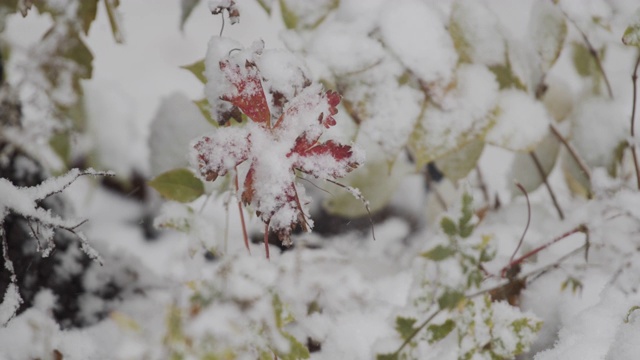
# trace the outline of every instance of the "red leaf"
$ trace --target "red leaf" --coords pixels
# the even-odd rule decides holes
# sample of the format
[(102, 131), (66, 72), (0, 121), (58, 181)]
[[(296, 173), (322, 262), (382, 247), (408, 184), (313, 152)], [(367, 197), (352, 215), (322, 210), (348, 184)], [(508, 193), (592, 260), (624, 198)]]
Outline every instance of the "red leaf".
[(270, 113), (260, 78), (260, 74), (255, 64), (246, 60), (244, 71), (239, 65), (231, 65), (230, 60), (224, 60), (219, 63), (220, 68), (229, 82), (231, 82), (237, 91), (232, 94), (225, 94), (220, 98), (231, 103), (238, 108), (252, 120), (255, 122), (268, 125), (270, 124)]
[(250, 205), (253, 200), (255, 194), (255, 190), (254, 185), (255, 175), (254, 164), (252, 164), (245, 178), (244, 184), (243, 188), (244, 188), (241, 198), (245, 205)]
[[(353, 152), (351, 146), (339, 144), (331, 140), (324, 143), (318, 143), (306, 149), (301, 149), (303, 145), (296, 144), (297, 152), (301, 157), (293, 166), (318, 177), (330, 176), (335, 178), (344, 176), (349, 172), (361, 165), (359, 161), (353, 157)], [(333, 158), (334, 161), (330, 164), (326, 164), (321, 168), (317, 170), (313, 157), (321, 155), (327, 155)]]

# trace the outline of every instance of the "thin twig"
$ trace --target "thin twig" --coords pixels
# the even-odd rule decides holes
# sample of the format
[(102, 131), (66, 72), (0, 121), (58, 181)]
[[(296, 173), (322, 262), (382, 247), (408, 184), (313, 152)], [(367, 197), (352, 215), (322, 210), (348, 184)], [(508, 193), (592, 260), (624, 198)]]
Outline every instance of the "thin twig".
[(242, 229), (244, 242), (246, 248), (250, 255), (250, 253), (251, 253), (249, 245), (249, 241), (245, 222), (241, 201), (239, 197), (239, 189), (238, 172), (237, 167), (236, 165), (235, 172), (235, 183), (237, 202), (238, 206)]
[(611, 86), (600, 59), (598, 54), (596, 50), (588, 38), (585, 32), (579, 27), (575, 21), (566, 14), (566, 12), (562, 11), (564, 15), (575, 27), (581, 35), (587, 47), (590, 54), (594, 59), (599, 71), (602, 75), (606, 85), (609, 97), (613, 99), (614, 97)]
[(551, 123), (550, 128), (555, 137), (565, 146), (569, 153), (576, 162), (586, 177), (590, 182), (591, 176), (591, 172), (588, 166), (581, 156), (578, 153), (574, 146), (561, 134), (559, 130), (555, 124)]
[(348, 191), (351, 195), (355, 197), (362, 202), (368, 214), (373, 239), (376, 240), (375, 233), (374, 225), (368, 201), (361, 194), (358, 189), (344, 185), (336, 181), (329, 179), (324, 179), (327, 181)]
[(269, 241), (269, 221), (267, 221), (266, 225), (265, 223), (264, 238), (264, 242), (266, 258), (268, 260), (270, 260)]
[(640, 63), (640, 55), (636, 62), (632, 76), (633, 92), (632, 110), (631, 119), (631, 125), (630, 127), (631, 137), (634, 142), (629, 144), (631, 148), (635, 169), (638, 188), (640, 189), (640, 166), (639, 166), (637, 153), (635, 141), (635, 117), (637, 97), (637, 80), (638, 76), (637, 74)]
[(519, 264), (528, 258), (536, 254), (554, 244), (559, 241), (576, 233), (587, 233), (587, 228), (582, 224), (555, 238), (549, 242), (528, 252), (520, 257), (514, 260), (509, 262), (509, 264), (502, 269), (500, 273), (506, 273), (506, 271), (514, 266)]
[(219, 36), (222, 37), (225, 25), (225, 22), (224, 15), (221, 11), (220, 15), (221, 15), (222, 22), (220, 31)]
[(516, 186), (521, 190), (524, 195), (526, 199), (528, 212), (527, 213), (527, 222), (522, 235), (515, 250), (514, 251), (509, 261), (509, 263), (511, 263), (515, 257), (519, 250), (524, 240), (526, 234), (530, 225), (531, 219), (531, 207), (530, 202), (527, 191), (526, 190), (520, 183), (516, 183)]
[(394, 355), (398, 355), (402, 351), (404, 347), (409, 344), (418, 333), (436, 317), (442, 310), (443, 309), (438, 309), (422, 323), (410, 334), (400, 346), (393, 354)]
[(543, 181), (551, 197), (553, 203), (556, 209), (561, 220), (564, 220), (565, 216), (558, 202), (554, 192), (549, 183), (545, 175), (544, 170), (538, 158), (535, 153), (535, 151), (531, 151), (530, 154), (531, 157), (539, 174)]
[(475, 169), (476, 169), (476, 172), (481, 191), (482, 191), (483, 197), (486, 203), (489, 204), (490, 202), (490, 197), (487, 186), (480, 168), (478, 164)]

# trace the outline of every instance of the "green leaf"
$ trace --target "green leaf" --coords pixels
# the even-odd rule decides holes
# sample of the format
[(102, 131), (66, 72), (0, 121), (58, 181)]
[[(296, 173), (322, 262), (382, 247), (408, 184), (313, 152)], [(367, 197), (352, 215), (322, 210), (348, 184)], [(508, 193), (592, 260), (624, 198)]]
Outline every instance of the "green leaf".
[(484, 142), (480, 139), (476, 139), (463, 146), (459, 149), (448, 154), (435, 161), (437, 168), (444, 174), (446, 178), (454, 182), (464, 178), (475, 168), (484, 148)]
[(634, 18), (632, 22), (626, 29), (623, 35), (622, 40), (625, 45), (632, 46), (640, 47), (640, 7), (636, 12)]
[(513, 71), (509, 60), (507, 60), (506, 65), (496, 65), (489, 67), (490, 71), (495, 75), (497, 80), (499, 84), (500, 89), (513, 88), (526, 91), (526, 87), (523, 82)]
[(465, 298), (464, 293), (459, 291), (453, 290), (447, 290), (437, 301), (440, 309), (448, 309), (450, 310), (456, 308)]
[(455, 329), (456, 324), (453, 320), (449, 319), (442, 324), (433, 324), (428, 326), (427, 331), (431, 334), (429, 341), (432, 344), (445, 338), (450, 333)]
[(279, 354), (279, 358), (283, 360), (288, 360), (309, 359), (310, 355), (308, 348), (297, 340), (293, 335), (287, 333), (283, 333), (283, 336), (288, 340), (290, 344), (289, 353), (284, 354), (282, 353)]
[[(599, 76), (600, 73), (598, 69), (597, 64), (594, 58), (587, 47), (581, 43), (577, 42), (572, 42), (572, 54), (573, 64), (578, 74), (584, 77), (595, 76)], [(599, 52), (598, 56), (602, 57), (603, 53)]]
[(582, 290), (583, 286), (582, 282), (578, 279), (574, 277), (568, 277), (561, 285), (561, 291), (563, 291), (569, 287), (570, 285), (572, 292), (574, 294), (578, 291)]
[(258, 4), (263, 8), (268, 15), (272, 14), (271, 13), (272, 7), (272, 1), (258, 0), (257, 0)]
[(440, 225), (445, 234), (449, 236), (453, 236), (457, 235), (457, 227), (454, 221), (447, 217), (445, 217), (441, 219)]
[(120, 24), (120, 14), (117, 9), (120, 4), (120, 0), (103, 0), (106, 8), (109, 21), (111, 27), (114, 40), (119, 44), (124, 42), (124, 37), (120, 29), (121, 25)]
[(69, 159), (71, 150), (70, 139), (68, 133), (59, 133), (52, 136), (49, 141), (50, 146), (65, 164), (68, 164)]
[[(372, 213), (378, 211), (388, 204), (393, 194), (396, 190), (405, 176), (413, 171), (413, 167), (405, 160), (399, 160), (394, 163), (390, 172), (387, 162), (383, 160), (366, 162), (364, 165), (356, 169), (340, 180), (341, 184), (359, 189), (362, 195), (369, 203), (369, 208)], [(327, 196), (322, 204), (324, 209), (329, 213), (349, 218), (354, 218), (370, 216), (360, 200), (355, 198), (350, 192), (342, 189), (330, 189), (332, 195)]]
[[(505, 39), (499, 25), (499, 20), (496, 14), (490, 10), (480, 1), (469, 1), (459, 0), (454, 2), (451, 11), (450, 19), (448, 28), (455, 48), (459, 56), (459, 62), (464, 63), (478, 63), (486, 65), (496, 65), (505, 63)], [(477, 31), (477, 29), (483, 29), (483, 31)], [(491, 52), (486, 50), (491, 48)]]
[(87, 36), (91, 25), (96, 17), (98, 4), (99, 0), (83, 0), (79, 2), (78, 16), (82, 21), (82, 29)]
[(163, 196), (168, 199), (180, 202), (191, 202), (204, 194), (204, 186), (201, 180), (196, 177), (190, 170), (181, 168), (169, 171), (159, 175), (155, 178), (149, 181), (149, 185), (157, 191)]
[(279, 0), (280, 7), (282, 16), (283, 22), (287, 29), (296, 29), (299, 21), (297, 14), (290, 10), (285, 0)]
[(207, 80), (204, 74), (205, 68), (205, 63), (204, 59), (203, 59), (188, 65), (181, 66), (181, 68), (189, 71), (200, 81), (204, 84), (208, 81)]
[(400, 316), (396, 318), (396, 324), (395, 328), (400, 335), (403, 340), (407, 340), (413, 335), (416, 330), (413, 325), (418, 321), (413, 318), (405, 318)]
[(420, 254), (420, 256), (427, 258), (434, 261), (441, 261), (450, 257), (456, 253), (455, 249), (447, 246), (439, 245), (434, 248), (426, 252)]
[(471, 221), (473, 214), (473, 197), (469, 193), (465, 192), (462, 197), (462, 214), (459, 220), (459, 226), (462, 227), (466, 225)]
[(625, 323), (629, 323), (630, 321), (630, 317), (633, 312), (640, 309), (640, 306), (634, 305), (636, 306), (632, 306), (628, 311), (624, 321)]
[(376, 356), (376, 360), (399, 360), (398, 353), (390, 353), (388, 354), (379, 354)]
[(561, 52), (568, 31), (565, 17), (559, 7), (559, 6), (550, 1), (534, 1), (530, 14), (529, 31), (530, 39), (534, 49), (539, 57), (542, 72), (545, 73), (551, 68), (558, 58)]
[(181, 0), (181, 9), (180, 28), (181, 32), (184, 28), (184, 25), (191, 14), (195, 7), (199, 4), (200, 0)]

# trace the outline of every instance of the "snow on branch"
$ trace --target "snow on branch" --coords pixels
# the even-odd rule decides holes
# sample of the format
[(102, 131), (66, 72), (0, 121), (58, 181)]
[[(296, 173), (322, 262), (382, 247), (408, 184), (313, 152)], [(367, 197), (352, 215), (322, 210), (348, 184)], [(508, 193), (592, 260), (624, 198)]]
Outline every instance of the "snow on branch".
[[(54, 248), (53, 240), (56, 229), (62, 229), (75, 234), (81, 243), (81, 249), (93, 260), (102, 264), (101, 258), (97, 251), (89, 244), (85, 235), (75, 229), (87, 221), (83, 219), (68, 219), (52, 214), (50, 210), (44, 209), (39, 202), (44, 199), (65, 189), (79, 177), (88, 175), (95, 176), (113, 176), (113, 172), (102, 172), (91, 169), (83, 170), (73, 169), (63, 175), (55, 178), (47, 179), (37, 186), (27, 187), (16, 186), (8, 179), (0, 178), (0, 236), (5, 270), (9, 271), (11, 283), (3, 297), (3, 301), (0, 305), (0, 324), (5, 324), (11, 319), (22, 302), (17, 285), (17, 278), (13, 264), (9, 256), (8, 242), (3, 227), (5, 217), (12, 212), (24, 217), (29, 221), (32, 235), (38, 242), (38, 250), (44, 258), (49, 256)], [(46, 247), (42, 248), (40, 240), (44, 240)], [(35, 229), (33, 223), (37, 224)]]

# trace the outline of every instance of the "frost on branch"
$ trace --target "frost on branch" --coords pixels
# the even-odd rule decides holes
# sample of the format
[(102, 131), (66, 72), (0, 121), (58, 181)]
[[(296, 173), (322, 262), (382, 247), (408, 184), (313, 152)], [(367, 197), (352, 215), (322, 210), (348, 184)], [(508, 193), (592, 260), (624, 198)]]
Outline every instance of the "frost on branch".
[[(263, 43), (257, 42), (249, 49), (239, 50), (233, 41), (216, 37), (211, 40), (206, 61), (207, 93), (215, 116), (221, 124), (227, 123), (231, 117), (242, 121), (239, 111), (249, 120), (241, 126), (230, 126), (219, 128), (214, 132), (193, 141), (192, 163), (204, 179), (212, 181), (246, 162), (250, 164), (244, 182), (242, 193), (242, 201), (253, 208), (264, 223), (278, 234), (281, 240), (288, 242), (291, 231), (299, 225), (308, 230), (312, 225), (306, 206), (309, 200), (304, 193), (304, 188), (296, 185), (296, 171), (321, 179), (333, 179), (342, 177), (363, 163), (363, 154), (349, 146), (330, 140), (321, 139), (324, 131), (337, 123), (334, 117), (341, 99), (336, 92), (323, 90), (319, 84), (310, 84), (304, 68), (295, 58), (280, 51), (263, 51)], [(280, 60), (284, 60), (289, 66), (283, 69)]]
[(6, 178), (0, 178), (0, 238), (2, 249), (2, 262), (5, 266), (1, 271), (8, 271), (10, 283), (7, 288), (0, 306), (0, 324), (4, 324), (13, 317), (22, 302), (22, 298), (18, 291), (16, 270), (10, 256), (9, 242), (8, 235), (12, 232), (5, 230), (5, 220), (11, 213), (24, 218), (29, 222), (30, 234), (37, 241), (36, 250), (41, 253), (42, 257), (48, 257), (55, 248), (54, 238), (56, 229), (63, 229), (77, 236), (80, 241), (80, 249), (92, 259), (102, 264), (100, 256), (97, 252), (88, 242), (84, 234), (75, 230), (85, 222), (80, 219), (65, 219), (55, 215), (43, 206), (42, 201), (49, 197), (62, 191), (75, 181), (78, 177), (86, 175), (99, 176), (111, 176), (111, 173), (98, 172), (92, 169), (85, 170), (73, 169), (64, 175), (46, 180), (37, 186), (25, 187), (17, 186)]

